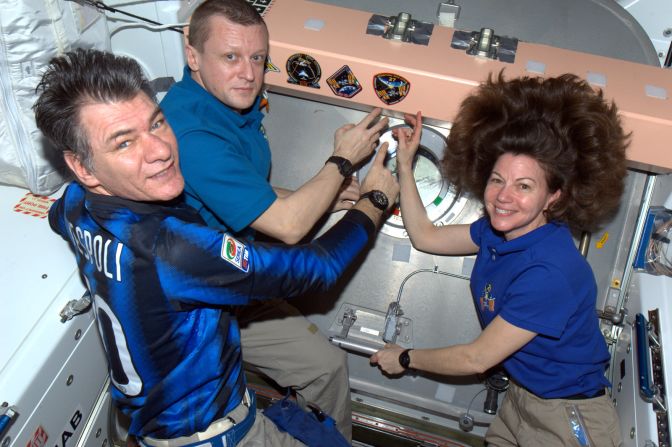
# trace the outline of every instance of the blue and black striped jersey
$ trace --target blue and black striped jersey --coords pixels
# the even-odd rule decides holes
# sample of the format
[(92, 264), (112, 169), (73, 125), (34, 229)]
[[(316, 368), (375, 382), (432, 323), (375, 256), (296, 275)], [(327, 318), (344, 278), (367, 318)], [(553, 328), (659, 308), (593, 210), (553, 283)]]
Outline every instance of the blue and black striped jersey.
[(113, 397), (119, 408), (131, 418), (130, 434), (166, 438), (189, 435), (202, 430), (239, 404), (245, 389), (239, 331), (231, 306), (244, 305), (253, 300), (290, 296), (329, 287), (367, 244), (374, 231), (373, 222), (361, 212), (350, 211), (326, 233), (311, 244), (291, 246), (245, 242), (206, 226), (192, 208), (182, 204), (144, 203), (90, 193), (77, 183), (72, 183), (50, 210), (49, 221), (52, 228), (69, 242), (75, 253), (80, 271), (91, 294), (99, 328), (108, 357)]

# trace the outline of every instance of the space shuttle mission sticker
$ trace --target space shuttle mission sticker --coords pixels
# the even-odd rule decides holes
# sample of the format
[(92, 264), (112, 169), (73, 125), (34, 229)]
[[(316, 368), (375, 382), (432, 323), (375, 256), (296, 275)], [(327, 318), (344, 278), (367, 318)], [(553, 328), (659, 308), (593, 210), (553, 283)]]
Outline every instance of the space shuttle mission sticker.
[(286, 63), (286, 69), (288, 76), (288, 83), (319, 89), (319, 81), (321, 77), (321, 68), (318, 62), (310, 55), (301, 53), (297, 53), (289, 57)]
[(353, 97), (362, 90), (361, 85), (348, 65), (344, 65), (335, 73), (327, 79), (327, 83), (334, 93), (335, 95), (347, 98), (351, 98)]
[(43, 218), (47, 217), (49, 209), (56, 199), (30, 193), (27, 193), (14, 207), (14, 211), (20, 213), (34, 217)]
[(393, 105), (403, 100), (409, 94), (411, 85), (409, 81), (399, 75), (391, 73), (381, 73), (374, 76), (373, 83), (374, 90), (381, 101), (388, 105)]

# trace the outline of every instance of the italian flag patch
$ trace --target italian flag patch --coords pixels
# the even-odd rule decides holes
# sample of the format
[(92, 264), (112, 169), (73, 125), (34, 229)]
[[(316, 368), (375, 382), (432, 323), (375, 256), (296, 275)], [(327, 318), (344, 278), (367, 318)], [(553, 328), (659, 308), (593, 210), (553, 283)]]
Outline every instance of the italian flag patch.
[(227, 234), (225, 234), (223, 239), (221, 251), (221, 257), (228, 262), (243, 272), (248, 272), (249, 268), (249, 249), (242, 243)]

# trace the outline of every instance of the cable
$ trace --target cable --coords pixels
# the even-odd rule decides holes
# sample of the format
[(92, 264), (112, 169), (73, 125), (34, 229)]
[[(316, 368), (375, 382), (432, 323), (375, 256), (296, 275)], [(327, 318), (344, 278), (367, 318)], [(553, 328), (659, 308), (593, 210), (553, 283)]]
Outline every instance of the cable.
[(469, 280), (471, 278), (465, 276), (439, 271), (436, 264), (433, 269), (423, 269), (417, 270), (409, 274), (402, 280), (397, 297), (396, 302), (390, 302), (386, 313), (384, 329), (382, 337), (383, 341), (387, 343), (395, 343), (397, 335), (400, 333), (400, 323), (399, 318), (403, 313), (400, 304), (402, 294), (405, 283), (414, 275), (425, 272), (428, 273), (440, 274), (465, 280)]
[(446, 276), (462, 279), (469, 281), (471, 277), (451, 273), (438, 270), (438, 266), (436, 266), (432, 269), (421, 269), (414, 271), (409, 274), (402, 280), (397, 297), (396, 301), (397, 305), (399, 305), (404, 286), (407, 281), (413, 276), (420, 273), (429, 273), (440, 274)]
[(472, 398), (467, 408), (466, 412), (461, 415), (458, 422), (460, 429), (466, 432), (472, 431), (474, 426), (474, 418), (469, 413), (472, 405), (478, 395), (487, 390), (487, 387), (477, 392)]
[[(156, 26), (162, 27), (166, 26), (159, 22), (137, 15), (121, 10), (111, 7), (99, 0), (73, 0), (79, 3), (86, 5), (91, 6), (97, 9), (120, 14), (128, 16)], [(173, 25), (169, 25), (166, 29), (177, 32), (183, 35), (183, 30)]]
[(670, 255), (671, 248), (670, 243), (672, 236), (672, 219), (659, 226), (651, 236), (647, 249), (646, 256), (647, 265), (654, 273), (668, 276), (672, 276), (672, 259)]
[(466, 413), (467, 414), (469, 414), (469, 412), (474, 401), (475, 401), (476, 397), (488, 389), (485, 386), (484, 388), (476, 393), (472, 398), (467, 408)]
[(150, 29), (156, 31), (160, 31), (168, 29), (172, 30), (175, 27), (183, 27), (189, 25), (185, 23), (181, 23), (158, 25), (153, 25), (144, 23), (136, 22), (128, 22), (120, 26), (115, 27), (110, 34), (113, 35), (122, 30), (130, 28), (136, 28), (141, 27)]

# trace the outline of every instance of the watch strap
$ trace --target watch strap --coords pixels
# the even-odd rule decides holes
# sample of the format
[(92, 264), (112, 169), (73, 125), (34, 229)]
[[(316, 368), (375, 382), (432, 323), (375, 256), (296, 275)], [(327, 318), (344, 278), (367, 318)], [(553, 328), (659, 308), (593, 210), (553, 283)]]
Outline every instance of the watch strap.
[(351, 162), (347, 159), (343, 157), (337, 156), (330, 156), (325, 163), (334, 163), (338, 168), (340, 174), (345, 178), (350, 177), (353, 172), (353, 166)]

